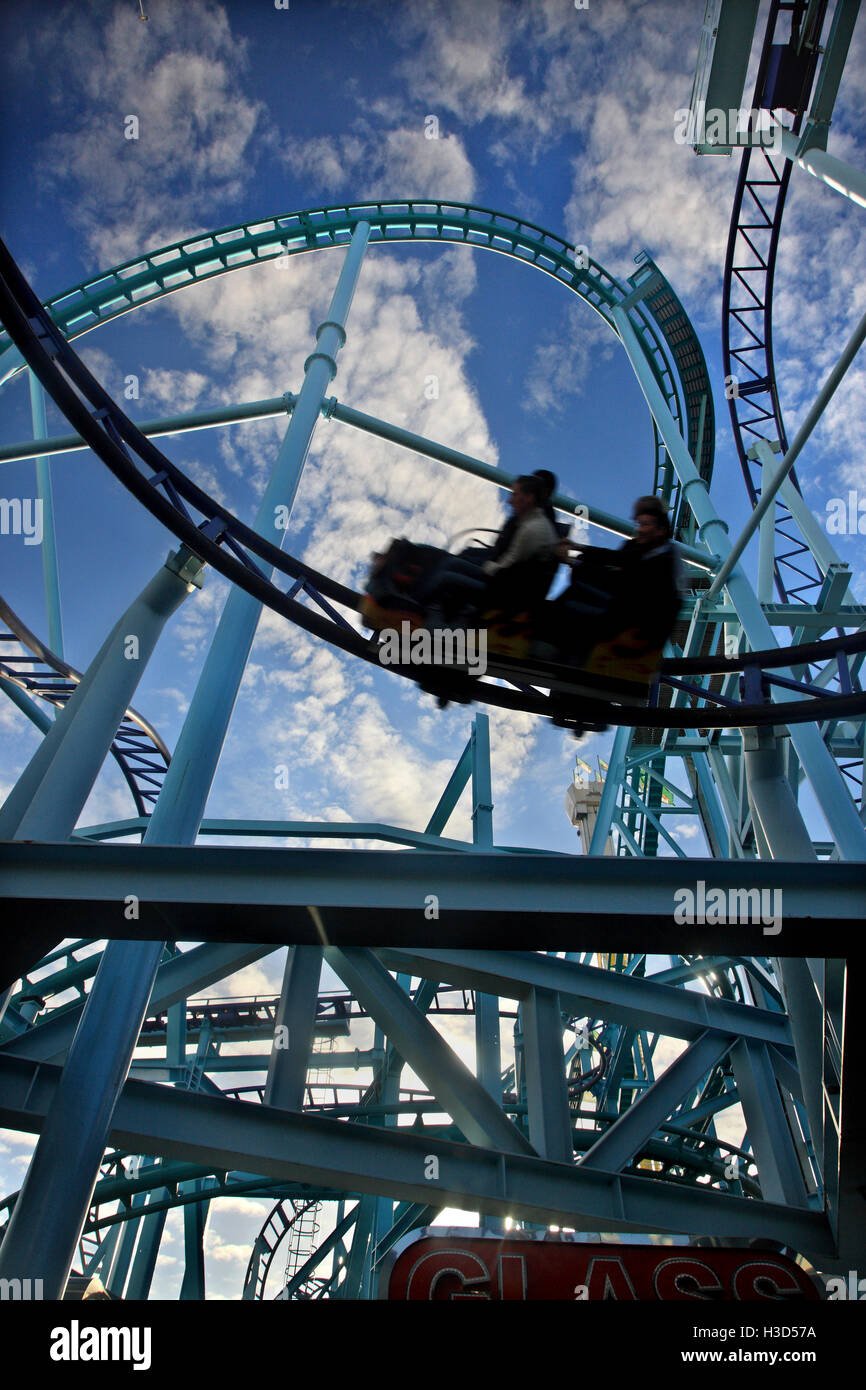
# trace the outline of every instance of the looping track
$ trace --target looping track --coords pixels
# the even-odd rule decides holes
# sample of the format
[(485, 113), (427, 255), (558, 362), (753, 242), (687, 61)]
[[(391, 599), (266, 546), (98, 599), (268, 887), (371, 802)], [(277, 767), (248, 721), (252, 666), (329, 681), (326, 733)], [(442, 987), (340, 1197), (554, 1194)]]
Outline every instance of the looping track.
[[(0, 632), (0, 675), (30, 695), (35, 695), (62, 708), (81, 680), (81, 674), (45, 645), (0, 596), (0, 621), (9, 632)], [(130, 789), (139, 815), (149, 815), (157, 798), (170, 762), (169, 750), (156, 730), (142, 715), (131, 707), (126, 712), (111, 746), (111, 751)], [(28, 657), (3, 652), (2, 648), (10, 639), (26, 648), (32, 655)]]
[[(134, 424), (93, 377), (31, 288), (4, 244), (0, 243), (0, 315), (12, 341), (81, 437), (131, 493), (196, 555), (284, 618), (356, 657), (379, 666), (377, 642), (364, 637), (328, 600), (357, 612), (360, 595), (284, 552), (238, 520), (193, 483)], [(682, 690), (698, 707), (622, 707), (587, 693), (585, 683), (575, 688), (575, 673), (568, 667), (514, 661), (496, 666), (497, 677), (515, 683), (514, 690), (481, 680), (463, 688), (457, 697), (553, 717), (578, 726), (592, 722), (662, 728), (701, 729), (787, 724), (866, 715), (866, 692), (852, 689), (845, 656), (866, 650), (866, 632), (784, 651), (759, 652), (743, 658), (704, 657), (663, 663), (659, 682)], [(768, 671), (810, 661), (835, 661), (839, 667), (843, 693), (827, 697), (820, 687), (768, 675)], [(681, 676), (742, 675), (740, 701), (681, 680)], [(766, 697), (771, 682), (796, 689), (799, 699), (772, 704)], [(294, 581), (288, 594), (272, 582), (262, 565)], [(394, 665), (387, 669), (404, 678), (418, 680), (417, 667)], [(303, 605), (295, 596), (303, 592), (318, 606), (318, 613)], [(691, 429), (692, 401), (687, 412)]]

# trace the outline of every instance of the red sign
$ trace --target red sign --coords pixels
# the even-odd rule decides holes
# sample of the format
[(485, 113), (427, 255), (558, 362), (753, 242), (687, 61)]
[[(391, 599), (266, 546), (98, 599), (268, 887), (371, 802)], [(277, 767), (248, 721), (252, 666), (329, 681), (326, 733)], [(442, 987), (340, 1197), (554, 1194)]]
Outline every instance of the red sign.
[(784, 1301), (819, 1300), (819, 1292), (806, 1273), (789, 1258), (760, 1250), (626, 1244), (600, 1244), (560, 1239), (505, 1238), (465, 1234), (460, 1231), (433, 1236), (424, 1230), (395, 1249), (384, 1297), (401, 1301), (507, 1300), (728, 1301)]

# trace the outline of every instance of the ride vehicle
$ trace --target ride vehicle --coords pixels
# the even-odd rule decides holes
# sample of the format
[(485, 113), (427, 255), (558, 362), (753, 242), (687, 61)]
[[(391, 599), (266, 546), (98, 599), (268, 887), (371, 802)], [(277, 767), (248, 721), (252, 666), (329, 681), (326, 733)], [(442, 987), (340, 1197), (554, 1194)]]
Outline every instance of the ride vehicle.
[[(486, 631), (487, 675), (518, 684), (540, 684), (563, 697), (563, 712), (573, 723), (572, 705), (580, 698), (624, 705), (646, 706), (663, 655), (663, 643), (651, 642), (635, 627), (626, 627), (605, 640), (597, 642), (576, 661), (566, 659), (556, 645), (538, 640), (539, 628), (548, 636), (551, 622), (557, 622), (557, 605), (545, 601), (558, 564), (549, 562), (529, 568), (499, 594), (493, 584), (482, 609), (468, 616), (464, 613), (446, 624), (449, 632), (469, 625)], [(447, 563), (449, 552), (401, 538), (392, 540), (386, 551), (374, 555), (359, 610), (367, 626), (378, 634), (442, 627), (443, 621), (424, 598), (433, 571)], [(464, 664), (454, 661), (434, 672), (420, 669), (415, 679), (444, 703), (450, 698), (466, 702), (476, 697)]]

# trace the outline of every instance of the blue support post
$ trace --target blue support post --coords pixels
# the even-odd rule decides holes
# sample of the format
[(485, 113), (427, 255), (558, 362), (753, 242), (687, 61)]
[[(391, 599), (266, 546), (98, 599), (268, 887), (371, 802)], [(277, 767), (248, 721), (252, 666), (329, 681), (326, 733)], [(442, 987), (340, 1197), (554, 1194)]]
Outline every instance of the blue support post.
[[(46, 1298), (58, 1298), (65, 1284), (98, 1173), (116, 1101), (127, 1074), (162, 954), (163, 942), (116, 942), (106, 949), (0, 1253), (0, 1277), (31, 1273), (38, 1258)], [(147, 844), (192, 844), (197, 834), (260, 615), (262, 604), (240, 589), (231, 590), (145, 838)], [(306, 361), (304, 383), (255, 522), (255, 530), (280, 544), (286, 538), (280, 509), (292, 505), (326, 388), (336, 373), (336, 355), (345, 340), (345, 325), (371, 228), (362, 221), (353, 233), (326, 319), (318, 328), (316, 350)]]
[(376, 1209), (377, 1197), (368, 1194), (361, 1197), (358, 1205), (346, 1277), (335, 1296), (347, 1300), (356, 1300), (363, 1297), (365, 1281), (369, 1274), (371, 1239)]
[(60, 841), (70, 837), (166, 622), (199, 583), (201, 564), (184, 549), (172, 554), (116, 624), (0, 809), (0, 838), (42, 841)]
[[(49, 647), (58, 655), (63, 656), (62, 616), (61, 611), (51, 473), (51, 460), (49, 456), (39, 456), (36, 460), (37, 490), (42, 512), (42, 557)], [(42, 385), (29, 368), (28, 375), (34, 436), (38, 440), (45, 440), (47, 436), (44, 395)]]
[[(203, 1244), (210, 1202), (202, 1200), (189, 1203), (184, 1208), (184, 1244), (185, 1262), (184, 1275), (179, 1297), (181, 1301), (203, 1301), (205, 1297), (205, 1268)], [(201, 1178), (179, 1185), (179, 1193), (203, 1192), (205, 1184)]]
[[(137, 1236), (141, 1221), (140, 1217), (130, 1217), (123, 1222), (121, 1233), (110, 1268), (108, 1277), (103, 1280), (104, 1286), (115, 1297), (119, 1299), (123, 1298)], [(145, 1192), (134, 1193), (130, 1204), (133, 1211), (143, 1211), (148, 1196)]]
[(148, 1214), (146, 1207), (169, 1201), (170, 1194), (166, 1186), (153, 1189), (144, 1210), (145, 1214), (141, 1226), (139, 1238), (125, 1298), (132, 1301), (145, 1301), (149, 1295), (167, 1215), (167, 1208)]
[(759, 1174), (764, 1201), (783, 1203), (792, 1208), (807, 1208), (808, 1200), (802, 1173), (773, 1071), (767, 1047), (739, 1038), (730, 1051), (738, 1092)]
[(616, 807), (619, 788), (624, 775), (625, 763), (632, 730), (624, 726), (620, 726), (615, 736), (606, 777), (591, 842), (587, 852), (591, 856), (599, 857), (604, 855)]
[(523, 1019), (529, 1137), (534, 1148), (542, 1157), (564, 1163), (572, 1163), (574, 1158), (571, 1120), (565, 1074), (562, 1015), (559, 996), (555, 991), (533, 988), (523, 1003)]
[(493, 806), (490, 758), (489, 719), (485, 713), (479, 713), (474, 719), (471, 733), (473, 842), (480, 847), (489, 848), (493, 847)]
[(781, 983), (794, 1044), (803, 1099), (816, 1162), (823, 1180), (825, 1176), (824, 1163), (825, 1117), (823, 1083), (823, 1044), (825, 1027), (824, 1010), (807, 960), (797, 957), (775, 958), (774, 969)]
[(782, 749), (772, 730), (744, 729), (744, 760), (749, 798), (755, 825), (759, 825), (771, 858), (790, 860), (817, 860), (817, 856), (785, 772)]
[(187, 1074), (186, 1051), (186, 998), (167, 1008), (166, 1037), (166, 1061), (169, 1066), (169, 1075), (173, 1083), (184, 1082)]
[(263, 1103), (285, 1109), (302, 1110), (309, 1057), (312, 1051), (322, 960), (322, 948), (314, 946), (295, 946), (289, 948), (275, 1023), (277, 1029), (285, 1028), (288, 1036), (278, 1033), (272, 1044)]
[[(493, 847), (493, 831), (492, 818), (493, 806), (488, 715), (481, 713), (474, 718), (470, 739), (472, 778), (472, 803), (473, 842), (478, 846)], [(476, 1070), (479, 1082), (500, 1106), (502, 1101), (499, 1001), (497, 996), (475, 993), (475, 1010)], [(485, 1222), (490, 1228), (504, 1230), (504, 1220), (494, 1215), (488, 1215)]]
[(713, 857), (724, 858), (729, 857), (732, 835), (725, 819), (720, 798), (709, 767), (706, 754), (698, 753), (693, 758), (698, 806), (700, 811), (705, 835)]

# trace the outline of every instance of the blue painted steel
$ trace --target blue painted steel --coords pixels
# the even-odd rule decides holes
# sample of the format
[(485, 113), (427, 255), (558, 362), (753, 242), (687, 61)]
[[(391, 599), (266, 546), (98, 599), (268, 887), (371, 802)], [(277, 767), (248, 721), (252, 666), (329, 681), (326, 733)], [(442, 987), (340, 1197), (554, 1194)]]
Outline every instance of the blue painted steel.
[(285, 1028), (288, 1034), (272, 1038), (264, 1099), (264, 1103), (286, 1109), (299, 1110), (303, 1108), (308, 1061), (312, 1046), (322, 963), (322, 948), (314, 946), (294, 946), (289, 949), (284, 971), (282, 990), (275, 1022), (275, 1029)]
[[(698, 521), (699, 535), (713, 551), (726, 558), (731, 551), (727, 527), (719, 517), (653, 377), (628, 316), (615, 307), (612, 312), (631, 363), (676, 468), (689, 503)], [(866, 834), (854, 804), (837, 768), (817, 729), (803, 725), (791, 725), (790, 736), (811, 785), (819, 806), (843, 858), (866, 862)], [(753, 649), (764, 650), (778, 646), (748, 579), (737, 564), (727, 578), (727, 587), (741, 622)]]
[[(761, 497), (736, 541), (727, 550), (723, 563), (705, 596), (705, 601), (710, 603), (722, 588), (773, 501), (784, 480), (789, 474), (797, 458), (866, 338), (866, 313), (864, 313), (854, 331), (850, 336), (839, 358), (827, 377), (783, 458), (779, 463), (768, 486), (762, 489)], [(621, 311), (615, 311), (621, 324), (622, 316)]]
[[(162, 942), (128, 944), (112, 942), (105, 952), (55, 1098), (0, 1253), (0, 1271), (32, 1270), (34, 1249), (43, 1261), (46, 1296), (58, 1298), (65, 1284), (105, 1146), (116, 1097), (127, 1072), (162, 953)], [(171, 783), (167, 780), (145, 838), (150, 843), (194, 840), (260, 613), (260, 605), (243, 592), (232, 590), (179, 742)], [(303, 389), (257, 518), (258, 529), (275, 528), (277, 506), (293, 498), (326, 385), (335, 370), (333, 358), (345, 337), (342, 322), (348, 312), (370, 230), (362, 223), (352, 240), (331, 303), (328, 321), (319, 328), (318, 351), (310, 359)], [(69, 1173), (76, 1175), (70, 1191)]]
[(490, 754), (489, 721), (487, 714), (481, 713), (474, 718), (470, 740), (472, 764), (472, 806), (473, 842), (480, 848), (493, 848), (493, 808)]
[(598, 857), (604, 855), (612, 825), (620, 786), (624, 775), (625, 762), (631, 739), (631, 730), (624, 725), (617, 729), (610, 757), (601, 800), (591, 841), (588, 852), (590, 856)]
[(391, 1039), (402, 1058), (422, 1079), (472, 1143), (519, 1153), (533, 1152), (521, 1134), (433, 1027), (403, 992), (371, 952), (361, 948), (325, 949), (325, 958)]
[(533, 987), (522, 1004), (524, 1055), (529, 1139), (541, 1157), (571, 1165), (574, 1161), (571, 1114), (569, 1108), (565, 1074), (562, 1009), (558, 992)]
[[(50, 455), (44, 454), (36, 458), (37, 489), (42, 508), (42, 558), (49, 644), (54, 651), (63, 656), (62, 618), (57, 557)], [(47, 436), (44, 393), (41, 384), (32, 371), (28, 371), (34, 439), (45, 440)]]
[(764, 1200), (783, 1202), (791, 1209), (806, 1208), (808, 1204), (804, 1180), (789, 1133), (787, 1120), (778, 1089), (775, 1085), (767, 1047), (739, 1038), (730, 1050), (738, 1091), (759, 1173)]
[(623, 1170), (637, 1155), (659, 1127), (673, 1112), (680, 1100), (684, 1090), (697, 1085), (726, 1054), (732, 1044), (733, 1038), (708, 1031), (697, 1038), (620, 1116), (595, 1142), (582, 1159), (580, 1167), (613, 1173)]
[(63, 840), (69, 837), (91, 790), (145, 668), (166, 623), (194, 587), (182, 556), (171, 556), (119, 620), (0, 809), (0, 837), (8, 839)]

